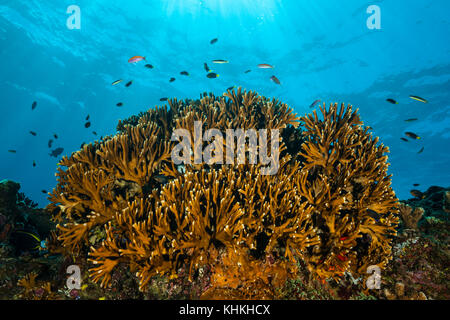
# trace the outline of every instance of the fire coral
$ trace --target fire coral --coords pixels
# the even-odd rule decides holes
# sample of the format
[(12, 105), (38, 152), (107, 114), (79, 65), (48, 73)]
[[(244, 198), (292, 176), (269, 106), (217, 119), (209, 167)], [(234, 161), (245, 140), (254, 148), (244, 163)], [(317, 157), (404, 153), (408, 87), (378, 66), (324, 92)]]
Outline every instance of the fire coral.
[[(338, 278), (348, 271), (356, 277), (365, 274), (369, 265), (384, 266), (391, 257), (391, 240), (398, 222), (395, 196), (387, 170), (387, 148), (374, 139), (351, 106), (321, 106), (323, 120), (315, 113), (299, 119), (285, 103), (239, 89), (217, 97), (212, 94), (202, 94), (199, 100), (168, 99), (169, 107), (158, 107), (119, 122), (117, 135), (85, 146), (82, 150), (62, 159), (57, 173), (58, 183), (51, 195), (49, 208), (53, 211), (57, 225), (58, 239), (69, 254), (87, 257), (92, 266), (90, 272), (93, 280), (104, 286), (110, 285), (113, 272), (119, 264), (127, 266), (139, 280), (140, 290), (145, 291), (154, 276), (166, 275), (176, 279), (180, 268), (186, 268), (192, 280), (205, 265), (213, 271), (211, 285), (204, 297), (271, 298), (274, 293), (273, 288), (295, 276), (297, 260), (301, 259), (318, 279)], [(201, 121), (204, 129), (216, 128), (223, 133), (228, 129), (279, 129), (280, 165), (276, 175), (262, 175), (259, 170), (262, 165), (238, 164), (212, 164), (176, 165), (171, 162), (172, 134), (176, 128), (186, 129), (194, 136), (194, 121)], [(248, 274), (240, 279), (234, 276), (243, 270)], [(260, 268), (265, 270), (264, 277), (260, 277)], [(90, 241), (93, 234), (101, 239)], [(217, 143), (215, 148), (225, 148)]]

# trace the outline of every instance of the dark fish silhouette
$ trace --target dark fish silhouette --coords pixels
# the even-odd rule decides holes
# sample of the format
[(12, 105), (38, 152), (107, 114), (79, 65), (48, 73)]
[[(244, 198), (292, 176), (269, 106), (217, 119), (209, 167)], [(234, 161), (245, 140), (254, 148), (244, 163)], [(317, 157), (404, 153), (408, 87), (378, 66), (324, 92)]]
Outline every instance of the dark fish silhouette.
[(90, 117), (90, 115), (87, 115), (86, 119), (84, 120), (88, 121)]
[(14, 154), (18, 152), (15, 150), (8, 150), (9, 153), (14, 153)]
[(53, 141), (51, 138), (48, 142), (48, 147), (51, 148), (52, 146)]
[(96, 136), (97, 136), (97, 132), (95, 131), (91, 132)]
[(425, 103), (427, 103), (429, 102), (425, 99), (418, 96), (410, 95), (410, 98), (417, 101)]
[(281, 85), (281, 83), (278, 78), (274, 75), (270, 78), (273, 82), (274, 82), (279, 85), (280, 83)]
[(421, 191), (413, 189), (413, 190), (410, 191), (410, 194), (415, 197), (421, 199), (425, 198), (425, 196)]
[(155, 68), (152, 66), (154, 65), (149, 64), (146, 64), (145, 67), (151, 69)]
[(233, 89), (237, 86), (230, 86), (232, 87), (228, 87), (227, 90), (228, 91), (234, 90)]
[(311, 104), (309, 108), (312, 108), (316, 106), (317, 104), (318, 103), (322, 100), (318, 99), (316, 100)]
[(250, 72), (251, 72), (250, 68), (248, 71), (247, 69), (244, 73), (246, 74)]
[(402, 137), (400, 139), (403, 141), (408, 142), (410, 141), (405, 138)]
[(179, 73), (182, 75), (189, 76), (189, 73), (187, 71), (183, 71)]
[(160, 101), (168, 101), (168, 98), (166, 97), (162, 97), (164, 98), (160, 98)]
[(33, 161), (33, 167), (36, 167), (36, 163), (37, 162)]
[(89, 128), (91, 125), (91, 121), (90, 123), (89, 121), (85, 123), (85, 128)]
[(417, 118), (410, 118), (403, 121), (407, 122), (410, 122), (418, 120)]
[(42, 190), (40, 191), (44, 194), (48, 194), (47, 190)]
[(59, 148), (52, 150), (53, 151), (49, 154), (52, 158), (53, 157), (57, 158), (60, 154), (61, 155), (64, 150), (64, 148)]
[(210, 43), (211, 44), (213, 44), (217, 42), (218, 40), (218, 38), (215, 38), (211, 40)]
[(398, 102), (396, 100), (389, 98), (387, 99), (386, 100), (386, 101), (391, 103), (392, 104), (398, 104)]
[(133, 81), (130, 81), (124, 86), (128, 87), (132, 85)]
[(58, 135), (56, 134), (53, 135), (55, 139), (58, 139)]
[(204, 63), (204, 68), (206, 72), (211, 72), (212, 70), (208, 67), (207, 63)]
[(419, 184), (416, 183), (412, 185), (416, 187), (420, 185), (420, 184)]
[(213, 72), (211, 72), (206, 75), (206, 77), (211, 79), (219, 77), (219, 75)]
[(29, 132), (29, 133), (34, 136), (38, 135), (37, 134), (36, 132), (32, 131)]
[(35, 100), (32, 104), (32, 110), (33, 110), (37, 107), (37, 103)]
[(418, 152), (418, 154), (422, 153), (424, 151), (424, 147), (422, 147)]
[(120, 102), (115, 105), (118, 107), (120, 107), (124, 105), (122, 104), (124, 103)]
[(406, 135), (411, 138), (414, 139), (421, 139), (419, 136), (414, 133), (410, 132), (405, 132), (405, 136)]
[(173, 76), (172, 78), (170, 78), (169, 82), (174, 82), (176, 80)]

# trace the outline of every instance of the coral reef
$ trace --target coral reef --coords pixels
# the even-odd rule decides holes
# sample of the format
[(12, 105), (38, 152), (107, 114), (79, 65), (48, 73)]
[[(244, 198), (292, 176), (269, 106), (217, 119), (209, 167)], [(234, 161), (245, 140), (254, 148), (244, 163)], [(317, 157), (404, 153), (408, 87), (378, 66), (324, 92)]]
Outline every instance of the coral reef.
[[(111, 284), (116, 269), (125, 266), (138, 278), (140, 290), (146, 291), (153, 278), (165, 275), (175, 280), (179, 275), (179, 270), (184, 269), (189, 280), (195, 280), (204, 267), (211, 271), (211, 284), (205, 296), (214, 297), (271, 298), (275, 294), (273, 289), (297, 275), (297, 260), (305, 261), (313, 276), (323, 281), (330, 279), (339, 280), (347, 271), (356, 276), (365, 275), (368, 266), (377, 265), (384, 269), (391, 256), (391, 243), (398, 221), (395, 195), (390, 185), (390, 177), (387, 173), (387, 148), (371, 135), (351, 106), (332, 104), (329, 108), (321, 107), (323, 121), (315, 113), (299, 119), (286, 104), (239, 89), (217, 97), (212, 94), (202, 94), (199, 100), (168, 100), (169, 106), (155, 108), (120, 122), (117, 135), (89, 145), (61, 160), (57, 174), (58, 184), (51, 194), (48, 208), (57, 222), (58, 239), (68, 255), (88, 257), (93, 266), (90, 271), (92, 280), (106, 287)], [(171, 138), (175, 129), (186, 128), (195, 142), (195, 121), (200, 121), (204, 130), (216, 128), (222, 135), (229, 129), (279, 129), (279, 169), (276, 175), (262, 175), (259, 169), (264, 165), (210, 163), (174, 165), (170, 158), (174, 143)], [(214, 153), (225, 154), (225, 144), (216, 138), (212, 143)], [(209, 145), (202, 140), (195, 148), (203, 149)], [(245, 150), (246, 158), (251, 159), (253, 150)], [(243, 272), (250, 276), (237, 278)]]

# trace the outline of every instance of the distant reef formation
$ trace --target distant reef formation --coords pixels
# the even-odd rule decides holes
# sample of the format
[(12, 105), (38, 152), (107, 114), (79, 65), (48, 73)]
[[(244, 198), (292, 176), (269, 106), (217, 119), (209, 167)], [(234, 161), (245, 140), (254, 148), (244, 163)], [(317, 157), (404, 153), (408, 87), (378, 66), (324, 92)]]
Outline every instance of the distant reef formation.
[[(168, 99), (168, 106), (157, 107), (119, 122), (116, 135), (103, 138), (62, 159), (57, 172), (58, 184), (49, 196), (50, 203), (43, 212), (57, 225), (49, 230), (44, 255), (33, 254), (33, 259), (48, 259), (49, 268), (59, 268), (56, 277), (47, 281), (44, 270), (35, 270), (21, 277), (17, 297), (29, 299), (295, 299), (426, 299), (448, 297), (448, 228), (449, 188), (432, 189), (421, 199), (399, 202), (391, 185), (391, 177), (388, 173), (388, 150), (361, 120), (357, 110), (343, 104), (322, 105), (319, 112), (299, 117), (283, 102), (240, 89), (225, 92), (221, 97), (203, 93), (198, 100)], [(248, 160), (255, 150), (247, 150), (245, 164), (197, 163), (177, 165), (171, 161), (171, 152), (178, 142), (171, 139), (175, 129), (186, 129), (191, 141), (195, 141), (196, 121), (201, 121), (203, 131), (215, 129), (225, 136), (227, 129), (257, 130), (279, 130), (279, 168), (275, 175), (262, 175), (263, 164), (250, 164)], [(80, 266), (84, 289), (67, 289), (64, 285), (64, 269), (70, 264)], [(194, 147), (225, 155), (228, 145), (216, 138), (200, 142)], [(422, 258), (429, 262), (429, 273), (420, 273), (411, 262), (419, 259), (419, 244), (430, 248)], [(369, 269), (375, 266), (381, 270), (381, 289), (368, 287)], [(24, 253), (15, 252), (15, 260)], [(235, 155), (239, 146), (233, 145)]]

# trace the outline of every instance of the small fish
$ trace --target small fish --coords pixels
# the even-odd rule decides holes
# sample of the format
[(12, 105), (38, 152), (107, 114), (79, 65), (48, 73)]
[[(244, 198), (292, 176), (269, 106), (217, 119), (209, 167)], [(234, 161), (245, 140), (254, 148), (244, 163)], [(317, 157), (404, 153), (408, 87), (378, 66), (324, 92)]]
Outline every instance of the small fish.
[(251, 72), (250, 68), (248, 71), (247, 69), (244, 73), (246, 74)]
[(133, 81), (130, 81), (124, 86), (128, 87), (132, 85)]
[(405, 136), (406, 135), (411, 138), (414, 139), (421, 139), (419, 136), (414, 133), (410, 132), (405, 132)]
[(258, 66), (256, 67), (263, 69), (270, 69), (275, 68), (271, 65), (267, 64), (258, 64)]
[(213, 72), (211, 72), (206, 75), (206, 77), (211, 79), (219, 77), (219, 75)]
[(53, 135), (55, 139), (58, 139), (58, 135), (56, 134)]
[(310, 108), (312, 108), (316, 106), (321, 100), (319, 99), (315, 100), (309, 107)]
[(36, 167), (36, 163), (33, 159), (33, 167)]
[(164, 98), (160, 98), (160, 101), (168, 101), (168, 98), (166, 97), (162, 97)]
[(403, 141), (408, 142), (410, 141), (405, 138), (402, 137), (400, 139)]
[(135, 56), (131, 58), (127, 61), (130, 63), (134, 63), (135, 64), (143, 60), (145, 61), (146, 59), (145, 57), (139, 56)]
[(47, 194), (48, 193), (47, 190), (42, 190), (40, 191), (44, 194)]
[(421, 199), (425, 198), (425, 196), (421, 191), (414, 189), (410, 191), (410, 194), (415, 197)]
[(49, 154), (52, 158), (53, 157), (57, 158), (64, 150), (64, 148), (58, 148), (54, 150)]
[(207, 63), (204, 63), (204, 68), (206, 72), (211, 72), (212, 70), (208, 67)]
[(145, 67), (149, 69), (153, 69), (154, 67), (154, 66), (150, 64), (146, 64)]
[(169, 82), (173, 82), (177, 79), (173, 77), (171, 78), (170, 78)]
[(217, 42), (218, 40), (218, 38), (215, 38), (211, 40), (210, 43), (211, 44), (213, 44)]
[(216, 64), (225, 64), (230, 62), (228, 60), (216, 59), (211, 61)]
[(37, 134), (36, 132), (32, 131), (29, 132), (29, 133), (34, 136), (38, 135)]
[(93, 133), (93, 135), (97, 136), (97, 132), (95, 131), (91, 132)]
[[(22, 233), (28, 235), (32, 237), (37, 241), (38, 245), (32, 249), (46, 250), (47, 241), (46, 240), (42, 240), (36, 235), (32, 233), (27, 232), (18, 230), (18, 231), (15, 232)], [(44, 191), (46, 190), (41, 190)]]
[(14, 154), (18, 152), (15, 150), (8, 150), (9, 153), (14, 153)]
[(114, 86), (124, 81), (121, 79), (115, 81), (111, 84)]
[(228, 88), (227, 87), (227, 91), (230, 91), (236, 87), (235, 85), (233, 86), (232, 86)]
[(417, 118), (410, 118), (403, 121), (407, 122), (411, 122), (416, 121), (419, 119)]
[(279, 85), (281, 84), (281, 83), (277, 77), (273, 75), (270, 79), (275, 83)]
[(81, 286), (81, 290), (83, 291), (87, 289), (88, 288), (88, 284), (83, 284), (85, 285)]
[(91, 126), (91, 122), (89, 121), (87, 122), (86, 122), (84, 126), (86, 127), (84, 128), (89, 128)]
[(87, 121), (89, 120), (90, 116), (91, 115), (86, 115), (88, 116), (84, 119)]
[(37, 107), (37, 103), (35, 100), (32, 104), (32, 110), (33, 110)]
[(179, 73), (182, 75), (189, 76), (189, 73), (187, 71), (183, 71)]
[(423, 147), (416, 153), (420, 154), (424, 151), (424, 147)]
[(414, 100), (425, 103), (427, 103), (429, 102), (425, 99), (418, 96), (410, 95), (409, 97)]
[(120, 102), (115, 105), (118, 107), (120, 107), (124, 105), (122, 104), (124, 103)]
[(418, 187), (416, 186), (420, 186), (420, 184), (414, 183), (413, 186)]
[(53, 140), (51, 139), (49, 139), (48, 143), (48, 147), (51, 148), (52, 146)]
[(387, 99), (386, 100), (386, 101), (392, 104), (398, 104), (398, 102), (396, 100), (389, 98)]

